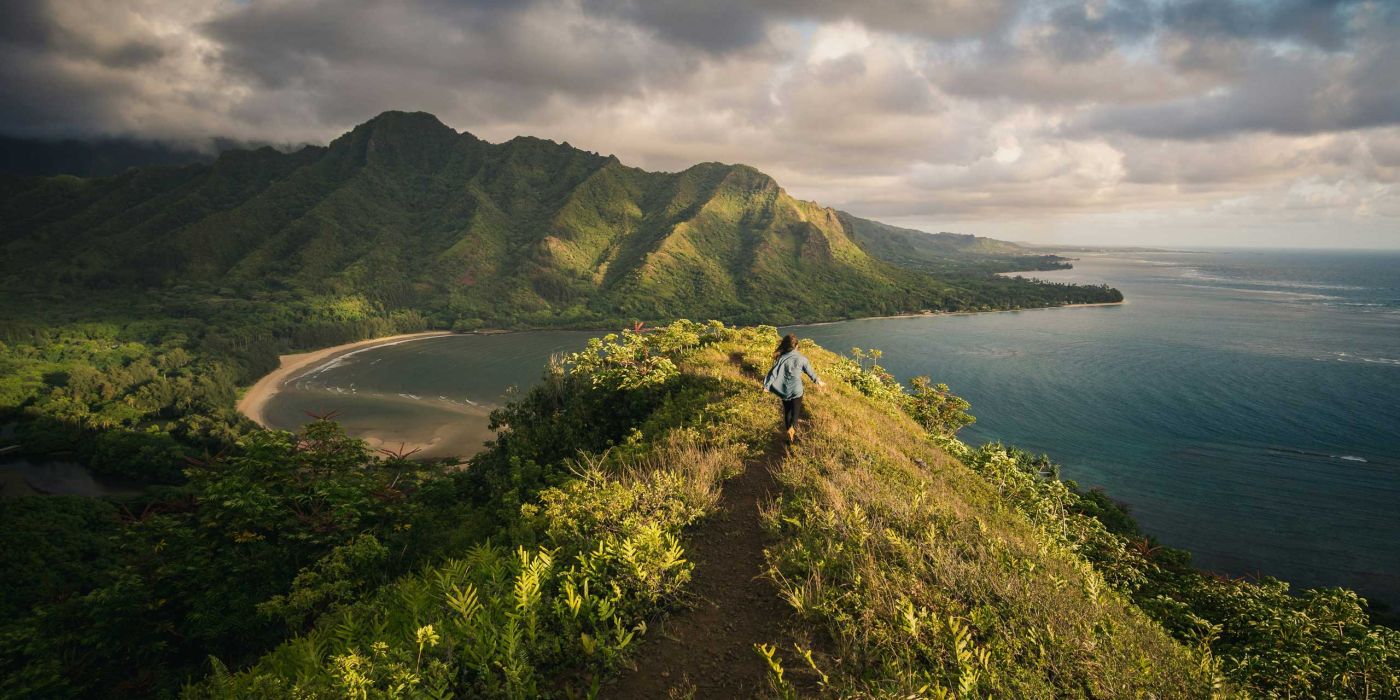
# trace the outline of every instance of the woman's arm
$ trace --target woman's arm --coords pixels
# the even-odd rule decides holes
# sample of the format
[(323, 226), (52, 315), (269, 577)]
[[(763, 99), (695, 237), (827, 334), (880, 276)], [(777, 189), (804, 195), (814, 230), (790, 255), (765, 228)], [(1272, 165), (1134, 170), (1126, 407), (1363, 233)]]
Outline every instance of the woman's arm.
[(768, 372), (763, 382), (763, 391), (774, 391), (776, 387), (776, 374), (778, 370), (778, 365), (776, 362), (773, 367)]

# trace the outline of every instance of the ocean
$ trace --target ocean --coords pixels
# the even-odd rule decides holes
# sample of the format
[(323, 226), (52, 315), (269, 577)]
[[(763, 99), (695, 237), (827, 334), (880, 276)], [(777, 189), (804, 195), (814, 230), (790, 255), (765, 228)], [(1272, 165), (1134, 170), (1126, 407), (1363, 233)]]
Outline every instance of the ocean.
[(1068, 477), (1127, 503), (1145, 530), (1169, 545), (1192, 550), (1197, 566), (1232, 575), (1274, 575), (1303, 587), (1342, 585), (1400, 604), (1400, 252), (1235, 251), (1082, 255), (1072, 270), (1027, 274), (1047, 280), (1111, 284), (1124, 292), (1125, 305), (970, 315), (861, 320), (796, 329), (829, 349), (880, 348), (886, 368), (902, 379), (925, 373), (970, 401), (978, 422), (960, 435), (969, 442), (999, 441), (1050, 455)]
[[(1051, 456), (1066, 477), (1125, 502), (1146, 530), (1166, 544), (1191, 550), (1198, 566), (1231, 575), (1281, 577), (1300, 587), (1341, 585), (1389, 602), (1400, 603), (1400, 252), (1232, 251), (1082, 254), (1072, 270), (1027, 274), (1047, 280), (1110, 284), (1125, 292), (1125, 305), (859, 320), (791, 329), (835, 351), (874, 347), (885, 352), (881, 364), (902, 379), (925, 373), (969, 400), (978, 422), (960, 434), (968, 442), (1000, 441)], [(461, 407), (499, 405), (507, 385), (528, 386), (552, 353), (578, 348), (591, 333), (550, 331), (432, 338), (362, 352), (329, 366), (313, 368), (268, 403), (267, 416), (274, 426), (294, 428), (311, 412), (335, 411), (358, 434), (426, 443), (446, 425), (465, 420)], [(463, 447), (449, 440), (432, 448), (442, 453)]]

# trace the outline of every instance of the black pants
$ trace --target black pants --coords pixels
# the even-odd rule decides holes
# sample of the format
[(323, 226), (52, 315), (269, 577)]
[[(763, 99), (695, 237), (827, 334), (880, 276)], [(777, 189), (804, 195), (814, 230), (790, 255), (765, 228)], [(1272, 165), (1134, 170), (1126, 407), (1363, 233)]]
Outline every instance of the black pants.
[(792, 399), (786, 399), (782, 400), (782, 409), (784, 425), (784, 430), (788, 429), (795, 428), (801, 412), (802, 402), (802, 397), (799, 396)]

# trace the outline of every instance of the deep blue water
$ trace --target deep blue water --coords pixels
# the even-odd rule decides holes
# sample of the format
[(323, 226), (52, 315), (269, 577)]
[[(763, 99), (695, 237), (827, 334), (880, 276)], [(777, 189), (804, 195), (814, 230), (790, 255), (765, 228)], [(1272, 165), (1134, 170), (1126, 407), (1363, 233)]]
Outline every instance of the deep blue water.
[[(1344, 585), (1400, 605), (1400, 253), (1238, 252), (1085, 255), (1072, 270), (1034, 274), (1045, 279), (1116, 285), (1129, 299), (1125, 305), (987, 314), (858, 320), (796, 329), (834, 351), (875, 347), (884, 351), (883, 364), (902, 379), (926, 373), (968, 399), (979, 421), (960, 435), (971, 443), (998, 440), (1052, 456), (1068, 477), (1128, 503), (1146, 530), (1171, 545), (1190, 549), (1200, 566), (1236, 575), (1263, 572), (1303, 586)], [(540, 332), (432, 338), (354, 353), (310, 369), (288, 384), (267, 408), (273, 425), (295, 428), (310, 411), (336, 410), (354, 433), (381, 438), (388, 444), (437, 442), (436, 451), (457, 454), (478, 447), (486, 433), (484, 413), (467, 410), (500, 403), (505, 386), (531, 384), (552, 352), (580, 348), (590, 332)]]
[(886, 353), (881, 363), (902, 379), (926, 373), (968, 399), (978, 422), (961, 434), (967, 442), (1001, 441), (1049, 455), (1083, 486), (1102, 485), (1112, 497), (1127, 502), (1145, 529), (1168, 544), (1190, 549), (1198, 566), (1238, 575), (1263, 572), (1303, 586), (1342, 585), (1400, 604), (1400, 253), (1233, 251), (1185, 254), (1118, 254), (1083, 256), (1070, 271), (1032, 273), (1044, 279), (1109, 284), (1123, 290), (1128, 302), (1120, 306), (1056, 309), (990, 314), (853, 321), (795, 329), (831, 350), (877, 347)]

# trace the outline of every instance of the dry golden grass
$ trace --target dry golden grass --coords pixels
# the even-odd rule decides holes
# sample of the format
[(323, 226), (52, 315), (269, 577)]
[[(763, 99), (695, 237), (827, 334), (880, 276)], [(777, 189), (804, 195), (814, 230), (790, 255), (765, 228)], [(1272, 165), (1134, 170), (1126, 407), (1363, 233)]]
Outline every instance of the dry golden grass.
[[(1179, 644), (1120, 595), (1112, 591), (1093, 567), (1001, 498), (996, 486), (936, 446), (925, 430), (900, 411), (828, 376), (828, 390), (807, 392), (808, 419), (776, 475), (784, 491), (765, 515), (778, 541), (769, 550), (772, 572), (801, 622), (830, 643), (814, 657), (834, 695), (892, 697), (1208, 697), (1217, 693), (1217, 675), (1209, 659)], [(710, 369), (732, 381), (743, 381), (742, 363), (710, 364)], [(838, 359), (818, 348), (805, 349), (820, 372)], [(729, 351), (761, 366), (761, 347)], [(776, 409), (769, 406), (758, 422), (775, 432)]]

